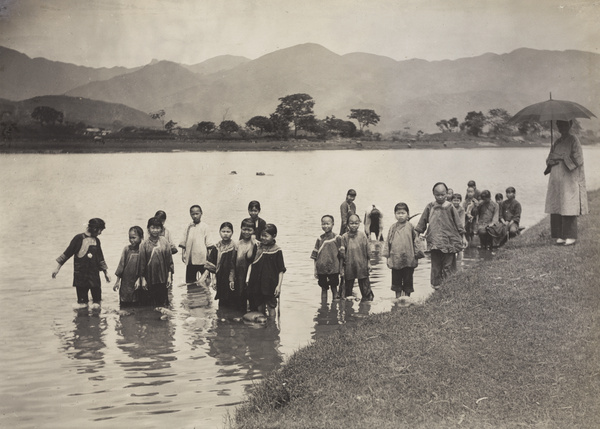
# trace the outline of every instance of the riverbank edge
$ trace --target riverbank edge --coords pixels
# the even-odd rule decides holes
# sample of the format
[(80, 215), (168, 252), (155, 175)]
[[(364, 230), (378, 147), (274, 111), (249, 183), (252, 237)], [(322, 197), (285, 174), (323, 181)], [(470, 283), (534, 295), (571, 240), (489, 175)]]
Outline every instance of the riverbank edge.
[(374, 141), (354, 139), (339, 139), (323, 141), (308, 140), (304, 139), (282, 141), (260, 140), (253, 141), (237, 140), (205, 140), (123, 139), (107, 139), (103, 142), (98, 142), (90, 139), (82, 140), (17, 140), (0, 144), (0, 154), (28, 153), (49, 154), (96, 153), (138, 153), (142, 152), (155, 153), (183, 152), (244, 151), (278, 151), (285, 152), (325, 150), (393, 150), (426, 149), (464, 149), (487, 148), (517, 148), (550, 147), (549, 141), (543, 140), (528, 141), (520, 140), (502, 140), (456, 136), (455, 139), (444, 139), (409, 141)]
[(283, 367), (268, 376), (253, 388), (246, 403), (240, 406), (230, 418), (229, 426), (240, 428), (337, 428), (360, 427), (395, 428), (427, 428), (600, 427), (600, 267), (600, 190), (589, 193), (590, 214), (579, 218), (580, 237), (576, 245), (568, 247), (553, 245), (547, 217), (500, 250), (494, 260), (481, 262), (475, 268), (458, 273), (451, 278), (422, 305), (395, 309), (391, 312), (370, 316), (355, 327), (345, 328), (294, 353)]

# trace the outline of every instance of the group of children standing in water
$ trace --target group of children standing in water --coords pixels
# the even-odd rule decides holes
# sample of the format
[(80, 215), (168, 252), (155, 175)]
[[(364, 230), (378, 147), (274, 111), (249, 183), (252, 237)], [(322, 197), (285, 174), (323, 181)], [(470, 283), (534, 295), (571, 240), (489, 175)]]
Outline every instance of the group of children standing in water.
[[(353, 298), (353, 285), (357, 279), (363, 301), (372, 301), (374, 297), (369, 278), (371, 253), (368, 233), (375, 232), (375, 237), (382, 240), (382, 254), (392, 272), (392, 288), (400, 302), (406, 303), (413, 292), (413, 272), (426, 251), (431, 254), (431, 286), (437, 289), (446, 277), (456, 270), (458, 257), (477, 231), (483, 246), (487, 246), (490, 226), (502, 223), (511, 236), (518, 234), (521, 208), (515, 197), (514, 187), (506, 189), (507, 199), (500, 207), (492, 201), (489, 191), (479, 192), (471, 180), (464, 200), (439, 181), (432, 189), (435, 200), (426, 206), (417, 225), (413, 228), (408, 205), (400, 201), (394, 208), (396, 222), (390, 227), (385, 241), (382, 234), (382, 215), (374, 205), (365, 217), (365, 232), (359, 230), (361, 222), (354, 203), (356, 192), (351, 188), (340, 208), (341, 222), (340, 236), (334, 232), (334, 217), (328, 214), (321, 217), (322, 235), (318, 238), (312, 253), (315, 277), (325, 300), (330, 289), (333, 299)], [(268, 314), (277, 307), (284, 274), (286, 270), (282, 250), (276, 243), (277, 227), (259, 218), (261, 207), (259, 201), (251, 201), (248, 206), (249, 217), (241, 222), (239, 241), (233, 240), (234, 226), (226, 221), (219, 227), (220, 241), (212, 243), (208, 226), (201, 222), (202, 210), (198, 204), (190, 207), (191, 221), (177, 247), (164, 225), (167, 213), (159, 210), (147, 223), (147, 239), (141, 226), (132, 226), (129, 230), (129, 244), (124, 248), (115, 274), (117, 278), (113, 289), (119, 291), (121, 307), (143, 305), (168, 306), (174, 271), (173, 255), (181, 251), (182, 260), (186, 267), (186, 281), (188, 285), (210, 283), (221, 305), (245, 311), (256, 311)], [(99, 272), (103, 272), (107, 282), (111, 281), (98, 237), (106, 227), (103, 219), (95, 218), (89, 221), (86, 231), (75, 236), (65, 251), (57, 258), (58, 266), (51, 275), (55, 278), (61, 267), (70, 257), (74, 256), (74, 281), (79, 306), (84, 307), (89, 303), (88, 293), (92, 294), (93, 306), (99, 306), (102, 297)], [(426, 247), (422, 244), (420, 233), (425, 235)], [(372, 224), (377, 231), (370, 230)]]

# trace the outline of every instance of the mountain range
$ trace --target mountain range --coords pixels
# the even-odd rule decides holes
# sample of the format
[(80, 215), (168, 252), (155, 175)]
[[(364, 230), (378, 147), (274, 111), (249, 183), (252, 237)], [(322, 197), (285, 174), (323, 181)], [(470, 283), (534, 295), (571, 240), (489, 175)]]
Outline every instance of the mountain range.
[[(426, 132), (436, 132), (435, 121), (457, 117), (461, 122), (469, 111), (486, 111), (499, 107), (514, 113), (527, 105), (548, 99), (550, 91), (554, 99), (566, 99), (578, 102), (598, 114), (600, 95), (600, 55), (582, 51), (551, 51), (522, 48), (506, 54), (486, 54), (474, 57), (440, 61), (411, 60), (397, 61), (387, 57), (365, 53), (337, 54), (320, 45), (308, 43), (276, 51), (253, 60), (242, 57), (220, 56), (195, 65), (187, 65), (166, 61), (153, 61), (146, 66), (135, 68), (90, 68), (38, 58), (32, 59), (14, 50), (0, 47), (0, 98), (17, 101), (43, 95), (63, 95), (78, 100), (87, 99), (119, 104), (147, 113), (162, 109), (166, 111), (165, 120), (171, 119), (185, 127), (201, 121), (220, 122), (227, 118), (242, 124), (255, 115), (267, 116), (275, 110), (280, 98), (293, 93), (309, 93), (315, 100), (315, 114), (321, 118), (333, 115), (344, 120), (353, 108), (374, 109), (381, 117), (381, 121), (374, 130), (381, 132), (408, 128), (413, 133), (420, 129)], [(581, 122), (584, 128), (599, 129), (598, 120)]]

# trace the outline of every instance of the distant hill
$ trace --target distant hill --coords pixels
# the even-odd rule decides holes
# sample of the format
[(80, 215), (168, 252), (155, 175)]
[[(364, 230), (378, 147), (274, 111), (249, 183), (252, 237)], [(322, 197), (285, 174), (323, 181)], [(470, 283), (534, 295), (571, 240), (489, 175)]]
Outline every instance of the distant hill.
[(136, 70), (123, 67), (103, 68), (94, 68), (53, 61), (43, 58), (31, 58), (26, 55), (14, 50), (0, 46), (0, 97), (16, 101), (22, 100), (41, 95), (60, 95), (73, 88), (90, 82), (107, 79)]
[(251, 60), (245, 57), (228, 55), (221, 55), (193, 65), (184, 65), (182, 66), (195, 73), (205, 75), (232, 69)]
[[(600, 116), (600, 55), (581, 51), (545, 51), (522, 48), (506, 54), (486, 54), (475, 57), (440, 61), (426, 61), (418, 59), (396, 61), (390, 58), (366, 53), (337, 54), (320, 45), (308, 43), (276, 51), (253, 60), (240, 57), (220, 56), (192, 66), (186, 66), (166, 61), (156, 61), (144, 67), (103, 79), (90, 80), (64, 90), (66, 95), (123, 104), (146, 113), (161, 109), (166, 111), (166, 120), (172, 119), (185, 127), (204, 120), (218, 123), (227, 118), (242, 124), (255, 115), (268, 115), (274, 111), (280, 97), (299, 92), (310, 94), (315, 100), (315, 114), (321, 118), (334, 115), (345, 120), (351, 108), (371, 108), (381, 115), (381, 122), (373, 129), (381, 132), (408, 128), (413, 133), (420, 129), (426, 132), (437, 131), (435, 121), (457, 117), (461, 122), (470, 110), (487, 112), (491, 108), (502, 107), (513, 113), (529, 104), (547, 100), (551, 91), (554, 98), (579, 102)], [(32, 71), (24, 68), (19, 86), (40, 89), (28, 80)], [(600, 128), (600, 121), (582, 121), (582, 126), (596, 129)], [(11, 98), (1, 89), (0, 97)], [(23, 62), (29, 68), (33, 63)]]
[(58, 96), (42, 96), (16, 102), (0, 99), (0, 108), (4, 114), (21, 124), (34, 123), (31, 114), (36, 106), (48, 106), (63, 113), (65, 122), (77, 123), (82, 122), (88, 125), (111, 129), (127, 125), (139, 127), (158, 128), (162, 126), (160, 122), (153, 120), (145, 113), (124, 105), (86, 99), (78, 97)]
[(148, 112), (162, 108), (165, 104), (163, 100), (175, 92), (198, 85), (199, 76), (180, 65), (169, 61), (162, 61), (146, 66), (134, 72), (117, 76), (107, 80), (89, 83), (66, 92), (67, 96), (82, 97), (110, 102), (125, 104), (143, 111)]

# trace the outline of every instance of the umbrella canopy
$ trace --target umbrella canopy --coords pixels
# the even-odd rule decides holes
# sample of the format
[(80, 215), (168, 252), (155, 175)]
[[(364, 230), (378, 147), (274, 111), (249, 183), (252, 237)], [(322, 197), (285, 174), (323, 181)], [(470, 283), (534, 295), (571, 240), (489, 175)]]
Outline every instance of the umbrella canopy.
[(551, 95), (549, 100), (531, 105), (523, 109), (513, 116), (509, 121), (511, 123), (516, 123), (524, 121), (531, 121), (540, 122), (562, 120), (570, 120), (576, 118), (589, 118), (596, 117), (591, 111), (579, 104), (574, 102), (563, 100), (552, 100)]

